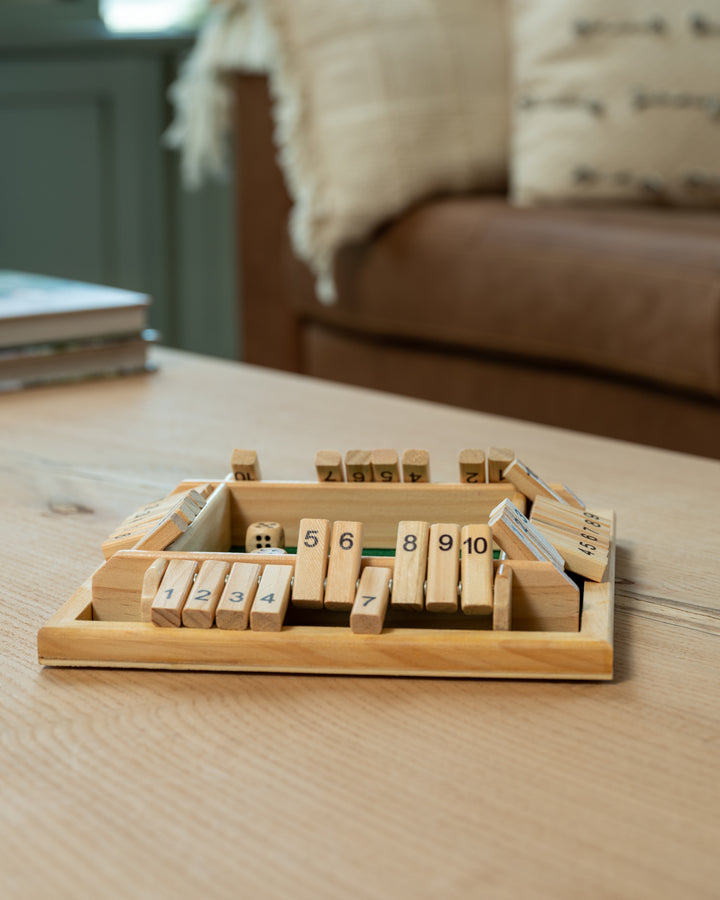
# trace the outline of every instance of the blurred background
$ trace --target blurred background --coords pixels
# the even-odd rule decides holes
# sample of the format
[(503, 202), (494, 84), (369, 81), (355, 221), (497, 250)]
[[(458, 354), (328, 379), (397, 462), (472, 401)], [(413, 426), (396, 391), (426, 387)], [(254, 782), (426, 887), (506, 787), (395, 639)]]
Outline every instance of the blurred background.
[(133, 289), (153, 296), (149, 325), (159, 330), (163, 344), (231, 358), (238, 355), (231, 179), (209, 181), (193, 192), (182, 190), (177, 153), (163, 145), (162, 137), (173, 117), (167, 92), (195, 41), (207, 4), (199, 0), (0, 0), (0, 269), (13, 269)]
[(629, 0), (124, 0), (0, 0), (0, 267), (132, 289), (153, 296), (149, 323), (166, 345), (309, 375), (691, 453), (720, 457), (720, 1)]

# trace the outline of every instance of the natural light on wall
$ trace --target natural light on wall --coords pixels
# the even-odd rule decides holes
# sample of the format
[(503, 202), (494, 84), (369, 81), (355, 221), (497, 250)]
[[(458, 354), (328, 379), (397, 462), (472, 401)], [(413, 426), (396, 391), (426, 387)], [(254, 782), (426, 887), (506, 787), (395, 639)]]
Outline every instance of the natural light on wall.
[(113, 31), (139, 33), (161, 31), (181, 27), (190, 27), (196, 24), (201, 13), (205, 11), (209, 0), (101, 0), (101, 14), (107, 28)]

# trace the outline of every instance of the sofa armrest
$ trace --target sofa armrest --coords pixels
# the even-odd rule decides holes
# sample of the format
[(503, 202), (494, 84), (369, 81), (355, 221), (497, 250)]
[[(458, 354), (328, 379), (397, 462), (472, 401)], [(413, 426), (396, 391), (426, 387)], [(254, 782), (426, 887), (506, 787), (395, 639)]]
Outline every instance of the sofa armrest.
[(291, 371), (301, 371), (300, 328), (299, 306), (312, 301), (314, 295), (311, 274), (293, 254), (288, 237), (288, 219), (291, 203), (276, 157), (268, 80), (264, 75), (238, 73), (230, 76), (233, 96), (234, 164), (236, 179), (235, 203), (238, 250), (238, 286), (240, 297), (240, 344), (245, 362)]

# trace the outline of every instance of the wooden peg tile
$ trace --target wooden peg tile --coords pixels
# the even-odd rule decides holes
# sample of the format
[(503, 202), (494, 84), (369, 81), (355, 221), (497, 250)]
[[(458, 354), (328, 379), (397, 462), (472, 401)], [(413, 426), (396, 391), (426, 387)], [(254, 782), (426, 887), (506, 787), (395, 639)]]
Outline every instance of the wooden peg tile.
[(341, 454), (337, 451), (329, 450), (321, 450), (316, 453), (315, 460), (315, 465), (318, 482), (342, 482), (345, 480), (343, 471)]
[(539, 496), (546, 497), (569, 506), (557, 493), (526, 465), (518, 459), (514, 459), (504, 470), (503, 477), (510, 482), (532, 502)]
[(378, 634), (382, 632), (389, 599), (389, 581), (392, 575), (392, 570), (384, 567), (367, 566), (362, 573), (350, 617), (350, 625), (352, 632), (360, 634)]
[(428, 612), (452, 612), (458, 609), (458, 593), (460, 537), (460, 527), (456, 524), (433, 524), (430, 528), (428, 546), (427, 585), (425, 607)]
[(323, 608), (324, 585), (328, 563), (331, 529), (331, 522), (326, 519), (313, 519), (307, 518), (300, 521), (298, 536), (298, 543), (292, 593), (292, 603), (298, 607), (311, 608)]
[(168, 564), (157, 593), (152, 603), (151, 620), (156, 625), (177, 627), (181, 625), (182, 610), (193, 583), (197, 563), (191, 560), (183, 559), (171, 559)]
[(391, 605), (402, 608), (422, 610), (424, 606), (424, 588), (427, 566), (428, 543), (430, 526), (427, 522), (401, 521), (398, 526), (394, 568), (392, 579)]
[(460, 451), (458, 459), (459, 465), (460, 479), (460, 483), (475, 484), (486, 482), (485, 460), (485, 452), (480, 449), (467, 448)]
[(159, 590), (161, 582), (167, 566), (168, 560), (164, 558), (159, 558), (153, 561), (145, 572), (143, 579), (141, 591), (141, 621), (146, 622), (152, 622), (152, 604)]
[(351, 610), (354, 602), (356, 587), (361, 565), (363, 526), (361, 522), (338, 521), (333, 524), (324, 601), (324, 606), (329, 609)]
[(371, 451), (367, 450), (348, 450), (345, 456), (345, 466), (347, 482), (368, 482), (372, 481)]
[(609, 544), (612, 524), (610, 520), (602, 517), (589, 510), (572, 508), (565, 504), (556, 502), (544, 497), (537, 497), (533, 504), (530, 519), (533, 523), (542, 523), (580, 533), (584, 532), (594, 535), (597, 541), (607, 548)]
[(182, 624), (187, 627), (196, 628), (211, 628), (215, 618), (215, 611), (225, 586), (225, 580), (231, 564), (215, 560), (205, 560), (200, 566), (198, 573), (182, 612)]
[(430, 483), (429, 452), (421, 449), (408, 449), (403, 452), (402, 459), (402, 470), (403, 482), (408, 483)]
[(400, 482), (400, 465), (397, 451), (390, 449), (376, 449), (371, 452), (371, 464), (373, 481), (388, 483), (395, 483)]
[(493, 630), (512, 630), (512, 587), (513, 573), (510, 567), (501, 562), (495, 575), (494, 584), (493, 623)]
[(250, 612), (250, 629), (257, 631), (281, 631), (289, 602), (292, 573), (292, 567), (287, 565), (267, 564), (263, 572)]
[(505, 551), (510, 559), (532, 559), (549, 561), (562, 572), (564, 568), (564, 561), (561, 556), (547, 540), (514, 505), (510, 500), (505, 499), (492, 510), (489, 519), (489, 524), (492, 529), (493, 538), (500, 548)]
[(492, 536), (490, 527), (483, 524), (469, 524), (462, 527), (460, 542), (461, 546), (461, 608), (463, 613), (470, 615), (485, 615), (493, 612), (493, 580), (494, 568), (493, 563)]
[(180, 527), (185, 526), (183, 532), (190, 526), (197, 516), (202, 508), (188, 494), (180, 501), (175, 509), (170, 514), (170, 518), (177, 523)]
[(231, 462), (232, 471), (236, 480), (241, 481), (260, 481), (261, 477), (259, 464), (257, 454), (255, 450), (234, 449), (232, 455)]
[(228, 630), (243, 630), (247, 628), (250, 610), (256, 593), (261, 566), (253, 563), (235, 563), (231, 567), (222, 595), (216, 609), (215, 621), (218, 628)]
[(504, 469), (512, 462), (515, 457), (515, 452), (511, 449), (507, 448), (489, 447), (487, 455), (487, 464), (488, 482), (492, 483), (501, 482), (504, 478)]
[(184, 497), (180, 497), (173, 508), (134, 545), (134, 549), (158, 551), (166, 548), (179, 537), (186, 532), (197, 516), (199, 511), (195, 505)]
[(574, 533), (542, 523), (534, 522), (535, 527), (552, 545), (564, 559), (567, 569), (592, 581), (601, 582), (605, 575), (609, 561), (608, 548), (601, 545), (591, 534), (586, 532)]

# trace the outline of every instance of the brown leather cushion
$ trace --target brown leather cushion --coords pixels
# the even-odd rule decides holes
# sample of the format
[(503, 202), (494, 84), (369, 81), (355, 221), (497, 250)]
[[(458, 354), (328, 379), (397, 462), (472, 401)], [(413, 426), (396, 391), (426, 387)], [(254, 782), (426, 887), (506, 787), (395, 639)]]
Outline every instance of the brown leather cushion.
[(433, 350), (432, 346), (369, 338), (314, 323), (302, 331), (302, 353), (306, 374), (328, 379), (484, 411), (671, 449), (720, 458), (720, 404), (716, 401), (671, 390), (648, 390), (645, 385), (629, 379), (581, 372), (555, 364), (534, 364), (513, 358), (485, 356), (476, 352)]
[(304, 302), (305, 315), (359, 331), (416, 339), (564, 363), (617, 374), (627, 374), (720, 398), (720, 215), (668, 210), (513, 208), (500, 198), (465, 196), (434, 201), (411, 211), (367, 243), (343, 249), (336, 263), (339, 304), (329, 309)]

